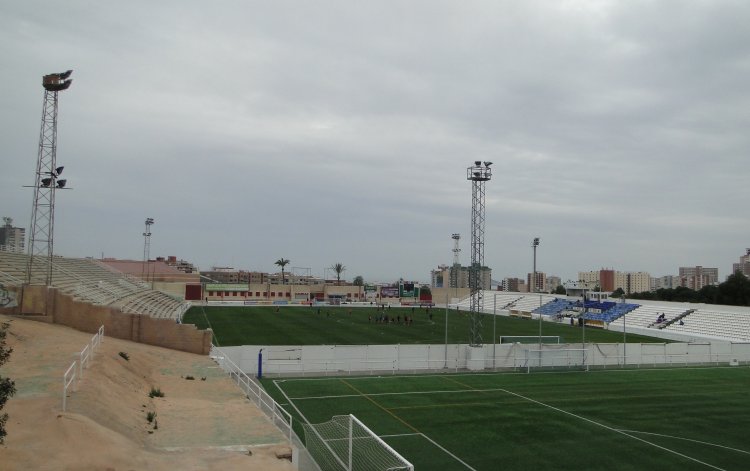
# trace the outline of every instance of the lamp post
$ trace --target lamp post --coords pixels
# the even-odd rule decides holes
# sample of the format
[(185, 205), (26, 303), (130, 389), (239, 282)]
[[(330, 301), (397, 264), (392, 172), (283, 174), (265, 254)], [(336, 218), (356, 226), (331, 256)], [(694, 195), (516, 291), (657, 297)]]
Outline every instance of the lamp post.
[(493, 293), (493, 370), (496, 370), (496, 338), (497, 340), (496, 333), (496, 293)]
[(448, 324), (449, 302), (449, 298), (448, 300), (449, 293), (447, 289), (445, 295), (446, 296), (445, 303), (445, 369), (447, 369), (448, 357)]
[[(625, 367), (626, 363), (627, 356), (626, 349), (626, 315), (628, 313), (623, 314), (623, 367)], [(621, 302), (625, 304), (626, 300), (624, 294), (621, 298)]]
[(144, 249), (142, 271), (142, 279), (148, 283), (149, 274), (148, 265), (150, 254), (150, 243), (151, 233), (150, 228), (154, 223), (154, 219), (149, 217), (145, 221), (145, 229), (142, 235), (144, 236)]
[[(537, 282), (536, 259), (536, 250), (540, 243), (540, 239), (538, 237), (533, 239), (532, 243), (533, 255), (533, 263), (532, 286), (533, 293), (537, 292)], [(538, 315), (539, 317), (539, 343), (540, 357), (541, 359), (542, 341), (542, 315), (541, 310)], [(540, 295), (540, 309), (541, 307), (541, 293)]]
[(584, 360), (585, 362), (586, 348), (585, 335), (586, 319), (585, 315), (586, 311), (586, 296), (587, 282), (583, 280), (578, 281), (583, 284), (583, 296), (582, 311), (581, 315), (582, 319), (582, 346), (584, 350)]

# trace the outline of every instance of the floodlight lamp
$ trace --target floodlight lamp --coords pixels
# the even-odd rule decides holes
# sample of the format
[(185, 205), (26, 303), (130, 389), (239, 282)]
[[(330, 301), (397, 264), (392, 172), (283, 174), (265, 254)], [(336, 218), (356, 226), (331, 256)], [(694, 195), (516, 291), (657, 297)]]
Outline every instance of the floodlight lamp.
[(58, 74), (61, 80), (66, 80), (72, 74), (73, 70), (66, 70), (68, 71)]
[(476, 177), (480, 177), (481, 175), (481, 173), (479, 172), (475, 172), (472, 174)]
[(538, 237), (533, 239), (533, 247), (535, 247), (539, 246), (540, 240)]
[(59, 188), (61, 189), (65, 187), (67, 180), (65, 179), (59, 179), (61, 180), (57, 180), (57, 188)]
[(476, 161), (474, 162), (475, 166), (479, 166), (481, 165), (481, 161)]
[(58, 176), (62, 174), (64, 167), (65, 166), (60, 166), (55, 169), (55, 175)]
[(489, 168), (493, 163), (494, 162), (488, 161), (484, 161), (484, 163), (485, 167)]
[(43, 86), (46, 90), (55, 92), (60, 91), (66, 90), (70, 85), (72, 83), (72, 79), (67, 78), (70, 74), (66, 72), (62, 74), (51, 74), (43, 76)]
[(44, 178), (42, 179), (41, 180), (41, 186), (44, 187), (49, 187), (52, 181), (52, 178)]

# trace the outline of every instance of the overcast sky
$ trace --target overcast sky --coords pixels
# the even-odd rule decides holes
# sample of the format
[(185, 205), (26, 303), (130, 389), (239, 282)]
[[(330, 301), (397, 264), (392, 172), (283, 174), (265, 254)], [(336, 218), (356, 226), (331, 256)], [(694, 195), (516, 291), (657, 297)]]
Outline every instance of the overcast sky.
[(43, 98), (42, 75), (74, 68), (72, 88), (60, 94), (57, 161), (74, 190), (57, 193), (55, 251), (62, 255), (142, 259), (144, 219), (154, 217), (151, 255), (175, 255), (206, 269), (217, 266), (276, 272), (274, 261), (282, 257), (318, 276), (337, 261), (347, 266), (346, 279), (362, 274), (366, 281), (429, 280), (430, 269), (452, 262), (452, 233), (461, 233), (462, 263), (470, 263), (471, 186), (465, 171), (476, 159), (493, 161), (493, 179), (486, 184), (486, 261), (495, 279), (524, 276), (532, 270), (531, 239), (541, 237), (536, 269), (566, 280), (577, 278), (577, 272), (605, 267), (660, 276), (677, 273), (679, 266), (718, 267), (722, 280), (750, 244), (748, 210), (750, 188), (750, 1), (733, 1), (323, 1), (145, 1), (111, 2), (26, 0), (0, 3), (0, 57), (3, 85), (0, 95), (0, 213), (28, 229), (33, 193), (23, 186), (33, 182)]

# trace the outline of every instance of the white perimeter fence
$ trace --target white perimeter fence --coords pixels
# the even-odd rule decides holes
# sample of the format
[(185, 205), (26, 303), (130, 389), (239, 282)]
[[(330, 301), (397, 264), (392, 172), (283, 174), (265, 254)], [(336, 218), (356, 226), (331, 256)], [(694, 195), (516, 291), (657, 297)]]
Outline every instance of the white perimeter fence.
[(252, 376), (257, 376), (259, 352), (262, 348), (262, 374), (268, 376), (285, 376), (412, 373), (445, 371), (522, 370), (531, 367), (576, 367), (584, 365), (588, 368), (685, 366), (694, 365), (727, 365), (750, 364), (750, 343), (706, 342), (702, 343), (607, 343), (541, 344), (530, 344), (487, 344), (481, 347), (471, 347), (465, 344), (431, 345), (386, 345), (282, 346), (248, 346), (222, 347), (222, 356), (232, 361), (239, 371)]
[(76, 353), (77, 357), (63, 375), (63, 383), (62, 412), (66, 411), (67, 399), (68, 390), (72, 388), (71, 385), (74, 389), (83, 377), (84, 369), (88, 367), (93, 359), (96, 350), (103, 341), (104, 333), (104, 326), (102, 325), (91, 339), (83, 348), (80, 352)]

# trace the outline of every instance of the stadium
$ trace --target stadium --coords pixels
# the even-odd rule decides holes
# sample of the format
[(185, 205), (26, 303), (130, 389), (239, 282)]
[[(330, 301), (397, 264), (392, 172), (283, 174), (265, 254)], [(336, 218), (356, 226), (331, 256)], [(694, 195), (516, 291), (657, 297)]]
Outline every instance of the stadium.
[[(678, 8), (665, 2), (262, 2), (130, 2), (102, 6), (76, 2), (5, 2), (0, 16), (4, 64), (0, 236), (0, 471), (51, 470), (245, 471), (744, 470), (750, 468), (750, 248), (721, 284), (718, 271), (748, 236), (743, 194), (747, 191), (750, 4), (687, 0)], [(14, 225), (31, 198), (31, 218)], [(453, 243), (453, 265), (447, 265), (449, 233)], [(35, 104), (43, 91), (40, 123)], [(537, 249), (542, 249), (543, 266), (537, 271)]]
[[(110, 337), (187, 352), (213, 361), (248, 399), (244, 406), (261, 412), (290, 446), (293, 467), (299, 469), (492, 469), (502, 460), (508, 469), (546, 468), (564, 469), (597, 468), (602, 462), (621, 470), (623, 461), (642, 469), (697, 469), (709, 465), (724, 469), (741, 469), (748, 458), (743, 433), (748, 418), (746, 393), (750, 378), (750, 312), (747, 308), (674, 303), (603, 302), (563, 296), (483, 291), (483, 344), (478, 353), (469, 343), (469, 298), (411, 306), (396, 299), (381, 307), (365, 301), (333, 306), (330, 302), (269, 303), (250, 306), (238, 301), (185, 301), (178, 296), (151, 289), (149, 284), (96, 260), (54, 257), (51, 286), (24, 283), (28, 255), (0, 251), (0, 274), (6, 301), (2, 312), (14, 319), (32, 319), (68, 326), (80, 331)], [(69, 411), (86, 415), (86, 404), (77, 401), (92, 384), (84, 382), (74, 390), (71, 384), (63, 395)], [(79, 356), (79, 369), (85, 375), (91, 361)], [(584, 444), (586, 453), (560, 452)], [(64, 366), (57, 373), (63, 386)], [(662, 312), (667, 319), (655, 323)]]

